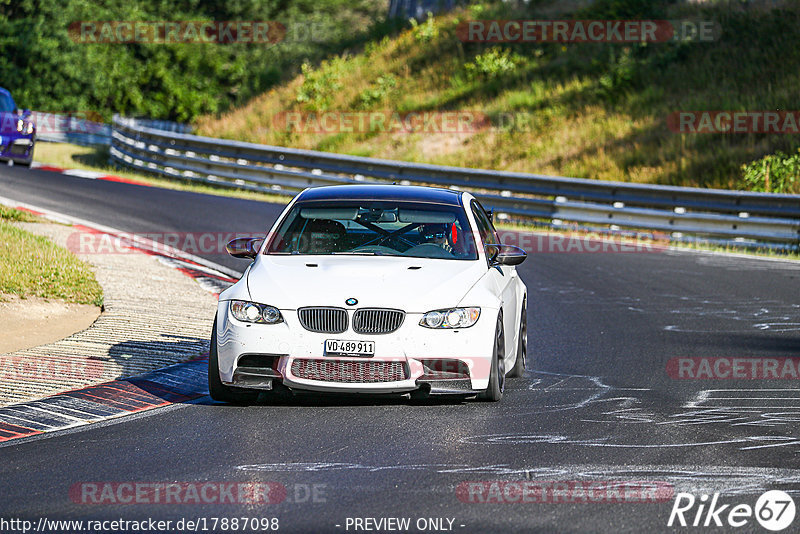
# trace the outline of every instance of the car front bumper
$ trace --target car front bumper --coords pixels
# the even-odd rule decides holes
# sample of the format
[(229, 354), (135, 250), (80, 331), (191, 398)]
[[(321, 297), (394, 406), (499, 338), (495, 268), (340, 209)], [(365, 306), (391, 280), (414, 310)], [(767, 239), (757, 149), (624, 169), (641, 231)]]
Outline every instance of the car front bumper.
[[(291, 389), (323, 392), (392, 394), (418, 391), (433, 394), (473, 394), (487, 389), (494, 345), (496, 310), (483, 310), (480, 318), (473, 327), (462, 329), (429, 329), (419, 325), (422, 314), (408, 313), (399, 329), (389, 334), (363, 335), (349, 329), (341, 334), (322, 334), (308, 331), (301, 325), (295, 310), (281, 310), (285, 322), (273, 325), (247, 324), (232, 318), (228, 310), (228, 301), (222, 301), (217, 312), (217, 349), (220, 377), (223, 383), (230, 386), (258, 389), (271, 389), (276, 381)], [(337, 339), (375, 342), (375, 355), (370, 357), (326, 356), (324, 351), (325, 339)], [(272, 362), (254, 367), (242, 357)]]

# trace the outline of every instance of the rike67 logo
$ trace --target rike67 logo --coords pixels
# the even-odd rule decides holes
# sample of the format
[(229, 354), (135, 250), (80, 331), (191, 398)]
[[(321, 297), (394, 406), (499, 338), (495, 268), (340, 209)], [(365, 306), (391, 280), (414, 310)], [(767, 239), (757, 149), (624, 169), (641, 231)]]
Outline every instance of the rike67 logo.
[(689, 493), (678, 493), (668, 520), (667, 526), (718, 527), (727, 526), (737, 528), (752, 524), (753, 517), (764, 528), (771, 531), (780, 531), (786, 529), (794, 520), (796, 511), (795, 504), (791, 496), (781, 490), (770, 490), (760, 496), (752, 507), (748, 504), (719, 504), (720, 493), (714, 493), (709, 503), (709, 495), (704, 494), (697, 498)]

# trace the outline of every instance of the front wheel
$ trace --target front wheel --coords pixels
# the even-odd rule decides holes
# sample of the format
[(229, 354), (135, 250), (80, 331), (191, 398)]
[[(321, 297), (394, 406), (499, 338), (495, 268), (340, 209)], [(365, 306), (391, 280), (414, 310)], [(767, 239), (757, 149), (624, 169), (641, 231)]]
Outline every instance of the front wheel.
[(479, 394), (478, 399), (486, 401), (495, 402), (501, 400), (504, 391), (506, 371), (505, 368), (505, 346), (502, 316), (502, 311), (498, 316), (496, 329), (495, 340), (490, 372), (489, 383), (487, 389)]
[(258, 396), (258, 392), (256, 391), (227, 386), (222, 383), (219, 373), (219, 366), (217, 350), (217, 323), (215, 319), (211, 337), (209, 356), (208, 375), (208, 380), (209, 392), (212, 399), (216, 401), (239, 404), (245, 404), (255, 402)]
[(527, 321), (526, 300), (524, 300), (521, 312), (521, 316), (519, 334), (519, 338), (515, 363), (509, 374), (509, 377), (518, 378), (524, 375), (527, 352)]

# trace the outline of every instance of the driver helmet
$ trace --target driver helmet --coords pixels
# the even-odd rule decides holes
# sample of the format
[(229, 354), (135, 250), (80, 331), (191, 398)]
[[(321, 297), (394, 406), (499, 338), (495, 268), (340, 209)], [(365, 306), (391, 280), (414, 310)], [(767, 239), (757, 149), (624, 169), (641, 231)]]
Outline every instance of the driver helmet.
[(425, 241), (441, 241), (447, 238), (447, 236), (449, 229), (447, 224), (433, 223), (423, 224), (420, 228), (420, 233)]

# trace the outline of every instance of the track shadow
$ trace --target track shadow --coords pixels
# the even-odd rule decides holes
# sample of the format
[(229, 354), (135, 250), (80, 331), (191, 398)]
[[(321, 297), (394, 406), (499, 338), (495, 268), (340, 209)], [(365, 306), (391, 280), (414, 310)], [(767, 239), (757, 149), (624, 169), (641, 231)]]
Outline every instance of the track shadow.
[(120, 377), (132, 376), (139, 373), (133, 367), (141, 364), (142, 359), (147, 359), (159, 362), (163, 361), (165, 365), (190, 360), (208, 352), (209, 348), (209, 339), (170, 334), (162, 336), (163, 340), (153, 341), (128, 340), (111, 346), (108, 352), (108, 359), (121, 366), (122, 370)]
[(358, 394), (341, 394), (314, 392), (290, 392), (282, 391), (276, 395), (271, 392), (262, 393), (255, 402), (244, 404), (228, 404), (214, 401), (209, 398), (199, 401), (195, 404), (225, 406), (268, 406), (299, 407), (372, 407), (405, 405), (418, 406), (453, 406), (476, 402), (463, 396), (435, 396), (424, 398), (415, 398), (409, 399), (408, 395)]
[[(179, 403), (193, 401), (208, 394), (207, 383), (207, 356), (209, 344), (208, 339), (176, 335), (165, 335), (163, 341), (146, 341), (130, 340), (113, 345), (109, 350), (107, 359), (94, 360), (108, 362), (120, 368), (117, 376), (111, 384), (115, 387), (137, 392), (152, 402), (159, 399), (172, 403)], [(157, 368), (141, 373), (142, 359), (146, 359)]]

